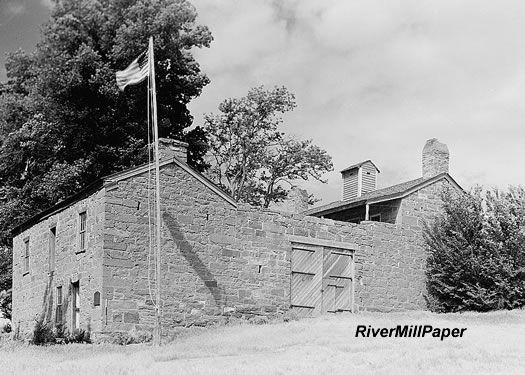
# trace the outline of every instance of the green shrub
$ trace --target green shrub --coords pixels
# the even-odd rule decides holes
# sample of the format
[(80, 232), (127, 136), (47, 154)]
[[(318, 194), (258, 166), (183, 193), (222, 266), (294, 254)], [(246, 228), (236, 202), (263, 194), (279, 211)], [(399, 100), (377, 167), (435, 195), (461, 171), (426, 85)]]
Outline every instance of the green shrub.
[(90, 332), (82, 329), (76, 329), (74, 332), (70, 333), (65, 329), (63, 325), (58, 325), (53, 328), (52, 323), (45, 323), (41, 320), (37, 320), (35, 326), (30, 343), (35, 345), (54, 344), (59, 343), (63, 344), (78, 343), (91, 343)]
[(8, 290), (0, 290), (0, 318), (3, 314), (3, 316), (8, 319), (11, 319), (12, 305), (12, 294), (11, 290), (7, 291)]
[(55, 343), (56, 339), (52, 327), (49, 323), (44, 322), (42, 318), (36, 321), (35, 326), (33, 330), (33, 334), (30, 343), (34, 345), (42, 345), (46, 344)]
[(0, 334), (5, 333), (11, 333), (12, 331), (11, 322), (9, 321), (2, 325), (1, 322), (2, 319), (0, 319)]
[(479, 187), (467, 194), (459, 194), (447, 190), (443, 195), (443, 212), (424, 229), (424, 236), (430, 252), (427, 263), (427, 272), (428, 306), (432, 311), (445, 312), (470, 310), (485, 311), (500, 309), (511, 309), (525, 306), (525, 190), (521, 187), (510, 187), (506, 193), (496, 190), (484, 192)]
[(88, 331), (80, 329), (77, 329), (72, 333), (64, 336), (64, 343), (68, 344), (71, 343), (91, 343), (90, 333)]
[(127, 332), (118, 332), (113, 336), (112, 343), (119, 345), (126, 345), (133, 344), (144, 343), (152, 341), (153, 337), (152, 333), (148, 331), (136, 330), (134, 328)]

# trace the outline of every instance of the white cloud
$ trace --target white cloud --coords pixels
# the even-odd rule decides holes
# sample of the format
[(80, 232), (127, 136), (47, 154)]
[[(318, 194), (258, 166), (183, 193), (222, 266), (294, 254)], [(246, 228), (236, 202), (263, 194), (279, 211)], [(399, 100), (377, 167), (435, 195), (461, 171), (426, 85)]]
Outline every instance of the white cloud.
[[(503, 186), (525, 182), (525, 171), (515, 166), (525, 159), (525, 129), (522, 122), (525, 115), (525, 48), (520, 36), (525, 35), (525, 3), (518, 1), (439, 1), (422, 0), (388, 1), (370, 0), (365, 2), (301, 0), (271, 1), (260, 2), (195, 0), (201, 22), (211, 28), (215, 40), (210, 49), (196, 51), (197, 59), (213, 81), (191, 107), (198, 123), (202, 118), (202, 112), (215, 111), (218, 103), (226, 97), (244, 95), (251, 86), (283, 84), (297, 94), (298, 108), (286, 118), (287, 131), (313, 139), (331, 153), (337, 171), (352, 163), (372, 157), (382, 171), (380, 179), (383, 186), (420, 175), (420, 153), (426, 139), (435, 137), (448, 144), (451, 154), (451, 172), (461, 184), (468, 186), (477, 183)], [(330, 186), (307, 185), (309, 189), (328, 199), (338, 199), (339, 175), (335, 171), (330, 177)]]
[(54, 1), (52, 0), (40, 0), (40, 3), (45, 7), (50, 9), (54, 7)]
[(23, 13), (26, 9), (24, 2), (7, 2), (3, 7), (3, 13), (7, 15), (8, 16), (15, 16)]

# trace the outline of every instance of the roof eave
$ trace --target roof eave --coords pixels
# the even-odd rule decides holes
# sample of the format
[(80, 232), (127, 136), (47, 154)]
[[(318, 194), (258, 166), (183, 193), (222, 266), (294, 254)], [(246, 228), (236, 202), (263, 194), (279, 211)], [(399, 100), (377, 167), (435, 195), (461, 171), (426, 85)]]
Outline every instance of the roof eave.
[(361, 205), (372, 204), (403, 198), (417, 191), (442, 179), (445, 179), (459, 190), (464, 191), (460, 185), (447, 173), (445, 172), (430, 178), (404, 191), (375, 198), (365, 199), (353, 202), (336, 207), (325, 209), (320, 208), (318, 209), (312, 209), (304, 212), (305, 215), (316, 216), (321, 216), (338, 212), (343, 211), (347, 209), (356, 207)]
[(304, 215), (313, 216), (321, 216), (338, 212), (348, 209), (360, 206), (364, 204), (366, 204), (366, 199), (362, 199), (364, 200), (355, 201), (335, 207), (326, 209), (322, 209), (322, 206), (317, 209), (313, 209), (306, 211), (303, 212)]
[(370, 159), (364, 161), (350, 166), (340, 171), (340, 173), (343, 173), (350, 170), (354, 169), (359, 168), (366, 163), (369, 162), (372, 164), (379, 174), (380, 172), (380, 171), (373, 161)]
[[(65, 209), (74, 204), (83, 198), (105, 187), (112, 186), (121, 181), (155, 168), (155, 163), (146, 164), (109, 175), (98, 179), (77, 193), (69, 197), (49, 208), (40, 212), (17, 226), (11, 230), (11, 235), (16, 236), (33, 225)], [(215, 185), (215, 184), (185, 163), (175, 157), (160, 162), (159, 167), (173, 163), (183, 169), (224, 199), (236, 209), (237, 203), (232, 197)]]
[(464, 191), (461, 187), (448, 173), (444, 172), (428, 179), (406, 190), (401, 192), (367, 200), (366, 204), (373, 204), (391, 200), (404, 198), (409, 195), (430, 185), (442, 179), (445, 179), (452, 184), (459, 190)]
[(13, 236), (16, 236), (33, 225), (44, 220), (53, 215), (66, 209), (80, 200), (86, 196), (90, 195), (104, 187), (104, 183), (102, 179), (98, 179), (92, 183), (85, 188), (61, 201), (49, 208), (44, 210), (33, 216), (28, 219), (15, 227), (10, 231)]

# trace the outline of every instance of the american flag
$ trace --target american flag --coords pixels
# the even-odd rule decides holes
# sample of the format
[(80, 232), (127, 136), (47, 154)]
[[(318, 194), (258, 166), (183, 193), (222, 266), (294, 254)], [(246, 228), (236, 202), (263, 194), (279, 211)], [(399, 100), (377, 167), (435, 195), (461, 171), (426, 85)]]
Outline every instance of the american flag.
[(125, 69), (121, 71), (116, 72), (116, 79), (119, 89), (123, 91), (127, 85), (137, 84), (143, 81), (149, 74), (149, 54), (147, 50), (142, 53)]

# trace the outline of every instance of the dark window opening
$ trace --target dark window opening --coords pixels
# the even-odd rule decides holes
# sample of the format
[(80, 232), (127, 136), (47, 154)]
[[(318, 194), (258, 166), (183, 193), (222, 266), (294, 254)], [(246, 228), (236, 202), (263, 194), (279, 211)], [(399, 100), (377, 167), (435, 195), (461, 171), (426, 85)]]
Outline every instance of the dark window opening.
[(55, 263), (55, 257), (56, 237), (56, 227), (51, 227), (49, 233), (49, 272), (53, 272), (54, 271)]
[(30, 244), (29, 238), (28, 238), (24, 240), (24, 273), (28, 273), (29, 271), (30, 252), (29, 248)]
[(100, 291), (99, 293), (98, 291), (94, 293), (94, 306), (100, 306)]
[(79, 234), (79, 249), (81, 250), (85, 250), (86, 246), (86, 212), (83, 212), (79, 214), (80, 227)]

